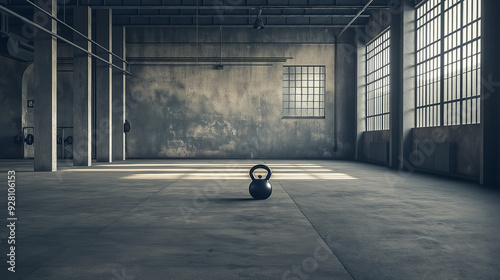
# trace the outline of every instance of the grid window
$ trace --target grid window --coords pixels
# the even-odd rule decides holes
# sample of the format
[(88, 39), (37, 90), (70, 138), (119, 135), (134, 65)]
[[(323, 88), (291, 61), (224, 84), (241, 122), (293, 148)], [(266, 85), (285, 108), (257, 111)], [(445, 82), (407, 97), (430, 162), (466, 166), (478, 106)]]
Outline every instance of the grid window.
[(366, 47), (366, 125), (366, 131), (385, 130), (389, 129), (389, 85), (390, 49), (390, 30), (387, 30), (371, 42)]
[(416, 127), (426, 127), (444, 125), (476, 124), (480, 122), (480, 83), (481, 69), (480, 65), (481, 55), (481, 38), (480, 34), (481, 16), (481, 1), (473, 0), (429, 0), (417, 9), (417, 58)]
[(417, 127), (422, 127), (439, 126), (441, 123), (441, 96), (440, 92), (441, 82), (441, 35), (442, 13), (442, 5), (441, 0), (429, 0), (424, 5), (417, 9), (417, 64), (416, 111), (416, 117)]
[(325, 66), (283, 66), (283, 117), (302, 118), (324, 118), (325, 114), (324, 110), (325, 106)]

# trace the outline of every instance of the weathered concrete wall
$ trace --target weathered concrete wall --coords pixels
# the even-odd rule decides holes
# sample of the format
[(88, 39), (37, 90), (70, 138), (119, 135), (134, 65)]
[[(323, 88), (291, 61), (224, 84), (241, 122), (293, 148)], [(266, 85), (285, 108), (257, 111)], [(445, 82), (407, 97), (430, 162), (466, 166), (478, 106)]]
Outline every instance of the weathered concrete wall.
[[(62, 137), (62, 127), (73, 127), (73, 89), (72, 82), (73, 78), (72, 71), (72, 62), (68, 59), (72, 53), (72, 49), (64, 45), (58, 47), (58, 58), (60, 62), (58, 64), (57, 91), (57, 100), (58, 104), (57, 109), (57, 134)], [(27, 104), (28, 100), (35, 100), (36, 107), (36, 94), (34, 86), (34, 80), (33, 63), (24, 72), (22, 76), (22, 127), (34, 127), (34, 108), (28, 108)], [(24, 144), (24, 158), (34, 158), (34, 153), (33, 146)], [(65, 158), (72, 158), (72, 145), (65, 145), (64, 154)], [(57, 149), (58, 158), (62, 158), (62, 144), (58, 144)], [(66, 128), (64, 138), (73, 134), (71, 128)], [(24, 133), (33, 133), (33, 129), (29, 128)]]
[(6, 57), (0, 56), (0, 128), (1, 126), (0, 135), (0, 158), (5, 159), (22, 158), (22, 145), (18, 145), (14, 143), (14, 136), (15, 136), (21, 133), (22, 125), (22, 120), (21, 116), (22, 108), (22, 76), (28, 64), (19, 62)]
[[(480, 148), (481, 142), (480, 125), (465, 125), (461, 126), (451, 126), (427, 128), (417, 128), (413, 129), (413, 136), (414, 152), (415, 150), (415, 143), (417, 142), (426, 144), (431, 153), (433, 144), (442, 143), (456, 143), (457, 147), (457, 173), (468, 177), (479, 178), (480, 168)], [(420, 155), (425, 155), (428, 151), (424, 151)], [(419, 167), (412, 162), (413, 165), (418, 168)]]
[[(58, 104), (57, 111), (57, 125), (58, 127), (57, 134), (63, 137), (63, 132), (62, 130), (64, 126), (64, 139), (62, 139), (63, 143), (68, 136), (73, 136), (73, 87), (72, 83), (73, 79), (73, 73), (68, 70), (58, 71), (57, 100)], [(58, 144), (58, 157), (61, 158), (62, 157), (63, 145), (64, 147), (64, 158), (72, 158), (72, 145), (64, 144), (60, 143), (62, 144)]]
[[(35, 100), (34, 77), (34, 64), (32, 63), (25, 71), (22, 77), (22, 127), (27, 129), (24, 131), (25, 135), (29, 133), (34, 134), (34, 108), (28, 107), (28, 100)], [(24, 158), (34, 158), (34, 146), (25, 144), (24, 142), (23, 155)], [(36, 107), (36, 101), (35, 104)]]
[(57, 127), (73, 127), (73, 111), (72, 107), (73, 103), (73, 90), (72, 86), (73, 76), (71, 72), (58, 72), (57, 96), (58, 104), (58, 110)]
[[(235, 65), (225, 62), (223, 71), (214, 69), (217, 63), (159, 64), (160, 58), (171, 57), (196, 57), (196, 33), (192, 28), (160, 29), (128, 28), (127, 33), (127, 56), (130, 61), (138, 61), (142, 58), (154, 58), (147, 62), (137, 62), (131, 65), (132, 77), (127, 78), (127, 118), (131, 123), (131, 131), (127, 136), (127, 157), (133, 158), (340, 158), (353, 153), (354, 134), (353, 119), (355, 84), (345, 86), (339, 85), (337, 124), (339, 145), (338, 150), (334, 151), (334, 56), (333, 33), (326, 29), (314, 29), (274, 30), (270, 28), (259, 31), (247, 28), (223, 30), (222, 57), (293, 57), (284, 63), (272, 62), (242, 63)], [(326, 71), (325, 119), (282, 119), (282, 65), (299, 65), (304, 66), (325, 65)], [(199, 32), (198, 57), (220, 57), (220, 32), (218, 28), (204, 28)], [(354, 68), (347, 65), (342, 70), (343, 77), (355, 79)], [(344, 114), (351, 104), (351, 111)]]
[[(57, 154), (58, 158), (62, 158), (64, 151), (64, 158), (72, 158), (73, 149), (73, 145), (64, 143), (64, 140), (69, 136), (73, 136), (73, 56), (73, 48), (66, 44), (58, 44), (58, 61), (57, 84), (57, 100), (58, 104), (57, 109), (57, 135), (62, 137), (62, 143), (57, 145)], [(62, 132), (64, 127), (64, 133)]]

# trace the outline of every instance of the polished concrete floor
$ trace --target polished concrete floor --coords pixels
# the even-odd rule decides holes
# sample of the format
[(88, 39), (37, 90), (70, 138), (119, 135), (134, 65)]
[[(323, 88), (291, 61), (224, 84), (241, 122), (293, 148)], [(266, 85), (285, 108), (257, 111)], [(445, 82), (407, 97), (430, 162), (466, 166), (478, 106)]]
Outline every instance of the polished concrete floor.
[[(108, 280), (207, 279), (500, 279), (500, 193), (472, 183), (422, 174), (407, 173), (403, 174), (378, 166), (344, 161), (222, 160), (131, 160), (115, 163), (98, 163), (91, 167), (72, 167), (70, 161), (60, 162), (59, 172), (33, 172), (33, 162), (1, 160), (0, 169), (6, 182), (8, 169), (16, 169), (16, 273), (8, 272), (7, 186), (0, 190), (0, 229), (0, 279), (104, 279)], [(273, 193), (269, 199), (261, 201), (251, 199), (248, 192), (250, 166), (263, 162), (272, 168)]]

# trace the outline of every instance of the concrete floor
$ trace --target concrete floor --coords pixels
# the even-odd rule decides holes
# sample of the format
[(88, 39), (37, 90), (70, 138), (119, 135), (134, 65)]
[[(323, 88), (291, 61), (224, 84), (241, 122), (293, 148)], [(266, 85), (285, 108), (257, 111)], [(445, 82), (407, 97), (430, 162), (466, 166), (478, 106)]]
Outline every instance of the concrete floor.
[[(0, 233), (0, 279), (112, 279), (116, 280), (199, 279), (500, 279), (500, 194), (473, 183), (420, 174), (399, 174), (381, 167), (359, 163), (338, 161), (218, 160), (135, 160), (75, 168), (68, 161), (60, 163), (61, 171), (50, 173), (32, 173), (32, 161), (3, 161), (0, 165), (4, 180), (8, 169), (17, 170), (16, 212), (16, 273), (8, 272), (6, 262), (8, 232), (4, 224)], [(248, 194), (249, 177), (247, 173), (250, 167), (259, 163), (269, 164), (274, 173), (271, 179), (274, 194), (266, 201), (253, 201)], [(2, 189), (0, 204), (3, 223), (7, 225), (7, 188)]]

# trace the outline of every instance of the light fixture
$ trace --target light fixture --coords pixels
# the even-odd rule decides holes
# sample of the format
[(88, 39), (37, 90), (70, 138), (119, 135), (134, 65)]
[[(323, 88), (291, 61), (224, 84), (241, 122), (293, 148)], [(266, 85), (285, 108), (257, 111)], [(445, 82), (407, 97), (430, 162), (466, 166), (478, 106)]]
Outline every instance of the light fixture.
[(259, 11), (257, 18), (254, 23), (253, 26), (254, 29), (264, 29), (264, 24), (260, 17), (262, 12), (262, 8), (260, 8)]

